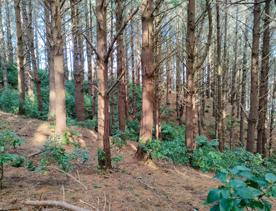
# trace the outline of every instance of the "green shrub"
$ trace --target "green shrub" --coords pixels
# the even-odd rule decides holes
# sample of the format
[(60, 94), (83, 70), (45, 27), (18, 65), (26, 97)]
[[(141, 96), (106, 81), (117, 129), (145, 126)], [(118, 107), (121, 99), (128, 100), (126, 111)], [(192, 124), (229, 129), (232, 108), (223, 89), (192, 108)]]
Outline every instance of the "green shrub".
[(198, 136), (196, 139), (197, 148), (193, 152), (191, 156), (191, 163), (193, 167), (201, 169), (203, 171), (216, 171), (223, 168), (222, 165), (223, 160), (222, 159), (222, 153), (217, 150), (218, 142), (217, 140), (208, 141), (207, 137), (202, 136)]
[(9, 64), (8, 67), (7, 71), (8, 75), (8, 83), (11, 87), (16, 88), (17, 88), (18, 80), (18, 76), (17, 67), (13, 64)]
[(25, 99), (24, 104), (24, 108), (25, 114), (27, 117), (40, 119), (45, 120), (47, 120), (48, 116), (48, 109), (46, 110), (41, 111), (43, 112), (38, 111), (38, 106), (37, 99), (32, 100), (27, 96)]
[(236, 148), (238, 149), (231, 150), (227, 150), (222, 153), (222, 160), (223, 162), (221, 167), (229, 169), (235, 167), (233, 166), (243, 165), (249, 168), (256, 174), (265, 174), (266, 170), (265, 166), (264, 165), (264, 160), (260, 154), (254, 154), (245, 150), (244, 148)]
[(216, 140), (209, 141), (206, 137), (202, 136), (198, 136), (196, 141), (197, 145), (196, 151), (195, 149), (192, 154), (191, 163), (193, 167), (201, 169), (203, 171), (218, 171), (224, 169), (229, 169), (239, 165), (243, 165), (249, 168), (256, 174), (264, 174), (269, 170), (268, 166), (272, 165), (264, 159), (262, 157), (260, 154), (253, 154), (247, 151), (243, 148), (239, 148), (231, 150), (226, 150), (223, 152), (218, 151), (217, 147), (219, 142)]
[(249, 210), (249, 208), (253, 210), (264, 210), (268, 211), (271, 210), (272, 206), (268, 199), (268, 198), (272, 197), (276, 198), (276, 175), (268, 172), (265, 176), (261, 177), (254, 175), (252, 171), (248, 168), (244, 166), (237, 166), (230, 170), (231, 171), (224, 170), (218, 173), (215, 178), (219, 179), (222, 184), (219, 188), (210, 190), (206, 200), (206, 204), (212, 204), (211, 211), (220, 210), (232, 211), (237, 210)]
[(9, 88), (7, 88), (0, 92), (0, 109), (6, 112), (13, 113), (17, 113), (18, 111), (19, 103), (19, 99), (18, 92), (16, 90)]
[(4, 175), (4, 167), (5, 165), (9, 165), (13, 167), (20, 167), (24, 165), (25, 158), (14, 151), (13, 153), (12, 150), (14, 150), (23, 143), (23, 140), (19, 137), (12, 131), (8, 130), (3, 130), (5, 131), (0, 132), (0, 188), (2, 188), (2, 183)]
[(273, 155), (272, 153), (272, 156), (265, 159), (264, 161), (264, 165), (269, 172), (274, 172), (272, 173), (276, 174), (276, 153), (275, 151)]
[(119, 149), (123, 148), (126, 144), (126, 140), (122, 139), (119, 135), (116, 135), (112, 137), (112, 144), (119, 148)]
[(123, 159), (123, 156), (120, 155), (112, 157), (112, 164), (114, 165), (118, 165), (122, 160), (123, 162), (124, 157)]
[(88, 119), (82, 122), (78, 122), (78, 124), (79, 126), (93, 130), (95, 130), (97, 127), (97, 119)]
[(150, 154), (150, 155), (152, 159), (163, 160), (171, 161), (176, 164), (188, 165), (189, 161), (189, 156), (187, 152), (186, 148), (184, 144), (184, 141), (180, 139), (175, 139), (177, 140), (169, 141), (165, 141), (153, 140), (150, 142), (145, 143), (147, 144), (140, 144), (141, 149), (146, 153)]
[(171, 117), (174, 111), (172, 109), (165, 107), (166, 108), (162, 108), (161, 111), (161, 116), (165, 118), (167, 118)]
[(182, 126), (177, 125), (172, 123), (165, 123), (161, 125), (161, 136), (162, 140), (171, 141), (179, 139), (181, 139), (182, 142), (184, 142), (185, 128)]
[[(129, 110), (128, 111), (131, 116), (133, 116), (133, 119), (139, 120), (137, 121), (140, 122), (142, 112), (142, 86), (138, 85), (135, 84), (134, 87), (132, 83), (130, 83), (129, 87), (128, 96), (128, 100), (131, 104), (131, 106), (129, 106)], [(134, 90), (134, 97), (133, 94), (133, 88)]]
[(75, 160), (82, 164), (86, 162), (89, 158), (89, 154), (88, 151), (81, 149), (78, 144), (73, 142), (67, 141), (67, 145), (70, 145), (73, 149), (66, 151), (66, 146), (61, 140), (56, 137), (51, 137), (44, 146), (43, 150), (42, 151), (39, 164), (36, 168), (37, 171), (47, 171), (47, 167), (52, 164), (56, 165), (61, 169), (65, 171), (69, 171), (73, 170)]

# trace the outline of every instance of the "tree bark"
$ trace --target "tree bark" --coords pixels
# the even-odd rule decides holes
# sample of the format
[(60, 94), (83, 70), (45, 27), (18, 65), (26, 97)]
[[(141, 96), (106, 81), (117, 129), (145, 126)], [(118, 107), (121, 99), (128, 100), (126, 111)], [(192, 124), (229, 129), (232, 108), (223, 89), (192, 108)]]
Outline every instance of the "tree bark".
[(143, 0), (142, 3), (142, 50), (141, 55), (143, 88), (142, 86), (142, 114), (140, 132), (140, 137), (141, 143), (145, 144), (148, 141), (152, 141), (153, 117), (153, 110), (154, 82), (154, 64), (153, 51), (154, 47), (153, 46), (154, 42), (153, 37), (154, 18), (153, 13), (153, 0)]
[(80, 18), (78, 0), (70, 0), (71, 8), (72, 31), (73, 37), (73, 64), (74, 70), (75, 94), (75, 109), (78, 122), (79, 121), (84, 121), (85, 119), (84, 99), (83, 84), (84, 79), (83, 54), (83, 47), (82, 38), (80, 35)]
[(33, 24), (33, 20), (32, 11), (33, 13), (32, 1), (29, 1), (28, 4), (28, 10), (29, 16), (28, 14), (29, 24), (28, 30), (29, 42), (29, 47), (31, 55), (34, 78), (36, 85), (37, 98), (38, 106), (38, 111), (40, 111), (40, 113), (43, 109), (43, 105), (41, 93), (41, 81), (39, 77), (38, 70), (38, 68), (36, 56), (38, 56), (39, 55), (35, 55), (35, 46), (34, 33)]
[(270, 49), (270, 4), (271, 0), (266, 0), (265, 5), (264, 24), (263, 39), (262, 60), (260, 77), (259, 96), (258, 122), (257, 129), (257, 152), (263, 154), (265, 157), (266, 153), (266, 145), (267, 141), (266, 130), (266, 117), (267, 113), (268, 93), (268, 75), (269, 73)]
[(24, 61), (26, 86), (29, 99), (32, 101), (34, 101), (34, 79), (33, 72), (31, 68), (31, 62), (32, 64), (31, 57), (30, 45), (29, 34), (29, 29), (30, 21), (28, 17), (27, 6), (27, 0), (21, 0), (21, 6), (23, 19), (22, 20), (23, 41), (24, 45), (24, 56), (25, 54)]
[(45, 19), (46, 34), (47, 52), (48, 65), (49, 79), (49, 106), (48, 119), (50, 120), (54, 120), (56, 115), (56, 102), (55, 83), (54, 64), (54, 55), (53, 36), (53, 22), (51, 16), (50, 9), (50, 5), (48, 0), (44, 0), (44, 4), (47, 5), (44, 7)]
[(106, 0), (96, 0), (96, 9), (97, 23), (98, 21), (97, 28), (97, 55), (98, 53), (97, 64), (98, 68), (97, 70), (98, 78), (97, 76), (98, 82), (98, 138), (99, 150), (103, 149), (105, 154), (105, 159), (102, 160), (98, 158), (99, 166), (102, 168), (111, 168), (111, 156), (109, 134), (110, 134), (109, 129), (110, 131), (109, 120), (109, 96), (107, 92), (108, 72), (108, 58), (106, 58), (107, 45), (106, 22), (107, 9)]
[(223, 71), (221, 61), (221, 39), (220, 32), (221, 34), (220, 19), (220, 2), (217, 0), (216, 3), (216, 18), (217, 24), (216, 22), (217, 30), (217, 53), (216, 63), (217, 81), (217, 120), (216, 118), (217, 126), (216, 131), (217, 137), (219, 141), (219, 147), (220, 151), (223, 151), (224, 149), (224, 142), (223, 131), (224, 129), (223, 116), (222, 93), (222, 79)]
[(7, 40), (8, 56), (8, 60), (9, 64), (13, 64), (14, 62), (14, 56), (12, 40), (11, 25), (11, 21), (10, 17), (11, 17), (9, 4), (8, 1), (5, 1), (5, 7), (7, 22), (6, 21), (7, 26), (6, 30), (7, 36)]
[(0, 46), (2, 50), (0, 53), (0, 62), (2, 71), (3, 81), (4, 88), (7, 88), (8, 86), (7, 68), (6, 53), (5, 37), (3, 25), (3, 18), (2, 11), (3, 5), (1, 1), (0, 4), (0, 37)]
[(186, 46), (187, 44), (186, 50), (187, 48), (187, 88), (188, 92), (187, 94), (186, 117), (186, 145), (189, 150), (193, 150), (195, 147), (195, 140), (197, 125), (196, 127), (197, 121), (197, 114), (196, 105), (194, 77), (195, 77), (194, 63), (195, 59), (195, 0), (189, 0), (188, 5), (187, 35)]
[(17, 57), (18, 77), (18, 82), (19, 102), (19, 114), (24, 114), (24, 110), (25, 92), (25, 86), (24, 67), (24, 52), (23, 33), (22, 28), (21, 15), (20, 0), (14, 0), (14, 5), (16, 20), (16, 28), (17, 48)]
[(56, 133), (57, 135), (61, 135), (65, 132), (66, 128), (66, 117), (65, 96), (64, 73), (63, 65), (64, 61), (63, 52), (63, 40), (62, 36), (61, 9), (61, 4), (60, 0), (50, 0), (51, 12), (53, 20), (53, 32), (54, 54), (54, 60), (53, 58), (54, 68), (55, 85), (56, 105), (55, 104), (56, 112)]
[(237, 100), (237, 91), (238, 93), (236, 82), (236, 76), (238, 71), (237, 68), (238, 50), (238, 12), (239, 14), (238, 7), (237, 6), (236, 12), (236, 16), (235, 31), (235, 35), (234, 40), (235, 38), (234, 45), (234, 62), (232, 71), (231, 86), (231, 92), (230, 101), (231, 105), (230, 124), (230, 135), (229, 139), (230, 149), (232, 149), (233, 142), (232, 138), (233, 139), (234, 120), (235, 102), (235, 97)]
[[(247, 73), (247, 59), (248, 41), (247, 39), (248, 35), (248, 29), (247, 26), (245, 31), (244, 38), (244, 44), (243, 53), (242, 70), (241, 95), (241, 106), (239, 106), (240, 110), (240, 138), (239, 138), (241, 146), (242, 145), (244, 145), (244, 127), (245, 115), (242, 109), (245, 108), (246, 96), (246, 91)], [(246, 20), (246, 24), (248, 21), (249, 20)]]
[[(125, 112), (126, 106), (126, 94), (125, 77), (124, 77), (120, 80), (119, 84), (118, 101), (118, 109), (119, 129), (121, 131), (125, 131), (126, 123), (125, 124), (126, 115), (125, 117), (126, 111)], [(124, 43), (124, 39), (123, 34), (120, 34), (120, 35), (117, 40), (117, 77), (119, 78), (121, 74), (125, 74), (126, 72), (125, 48)], [(121, 0), (117, 0), (116, 3), (116, 28), (117, 34), (122, 26), (123, 20), (123, 7), (122, 2)]]
[[(273, 147), (272, 149), (273, 141), (273, 131), (275, 127), (275, 121), (276, 103), (276, 71), (274, 71), (274, 75), (273, 84), (271, 101), (272, 101), (270, 116), (269, 131), (268, 149), (268, 155), (271, 156), (273, 152)], [(276, 60), (274, 57), (274, 70), (276, 67)]]
[(260, 28), (260, 23), (261, 9), (260, 0), (254, 0), (254, 7), (253, 16), (254, 14), (253, 31), (252, 51), (251, 60), (251, 81), (250, 102), (250, 109), (248, 121), (247, 142), (246, 149), (251, 152), (254, 152), (255, 137), (255, 133), (258, 114), (258, 94), (256, 90), (258, 90), (258, 86), (259, 56), (259, 50)]

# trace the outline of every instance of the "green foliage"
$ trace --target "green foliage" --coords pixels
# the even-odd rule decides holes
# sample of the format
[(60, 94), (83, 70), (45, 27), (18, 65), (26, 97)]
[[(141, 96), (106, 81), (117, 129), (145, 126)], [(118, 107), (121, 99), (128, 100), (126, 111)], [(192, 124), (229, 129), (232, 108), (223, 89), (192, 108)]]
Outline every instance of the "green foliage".
[(221, 168), (221, 153), (216, 149), (218, 145), (217, 141), (215, 140), (209, 142), (207, 138), (203, 136), (200, 136), (196, 138), (197, 148), (192, 154), (191, 163), (193, 167), (201, 169), (203, 171), (215, 171)]
[(272, 153), (272, 156), (264, 160), (264, 164), (265, 168), (267, 168), (269, 172), (274, 172), (272, 173), (276, 174), (276, 153), (275, 151), (273, 155)]
[(3, 130), (5, 131), (0, 132), (0, 188), (2, 188), (2, 182), (4, 174), (4, 167), (5, 165), (9, 165), (13, 167), (22, 167), (24, 163), (25, 159), (25, 158), (14, 151), (15, 149), (23, 143), (23, 140), (19, 137), (12, 131), (8, 130)]
[(233, 168), (234, 166), (243, 165), (249, 168), (256, 174), (260, 176), (271, 170), (270, 166), (274, 165), (265, 159), (259, 154), (253, 154), (247, 151), (243, 148), (239, 148), (231, 150), (226, 150), (223, 152), (218, 151), (217, 147), (219, 142), (216, 140), (207, 141), (209, 140), (203, 136), (198, 136), (196, 142), (198, 147), (193, 152), (191, 156), (191, 163), (193, 167), (198, 168), (203, 171), (220, 171), (220, 170)]
[(40, 119), (45, 120), (47, 120), (48, 116), (48, 108), (46, 111), (45, 108), (42, 112), (38, 111), (38, 105), (36, 97), (34, 100), (31, 99), (27, 96), (25, 99), (24, 104), (24, 108), (25, 114), (27, 117)]
[(187, 165), (189, 162), (189, 158), (186, 147), (185, 146), (184, 141), (180, 139), (175, 139), (177, 140), (161, 142), (161, 144), (159, 150), (155, 151), (153, 154), (153, 158), (160, 159), (162, 159), (172, 161), (176, 164), (178, 164)]
[(162, 140), (170, 141), (175, 140), (181, 139), (182, 142), (184, 142), (185, 128), (182, 126), (177, 125), (172, 123), (165, 123), (161, 125), (161, 136)]
[(230, 115), (227, 115), (226, 118), (226, 128), (229, 132), (231, 129), (232, 128), (234, 128), (237, 122), (237, 119), (234, 117)]
[(165, 118), (167, 118), (171, 117), (174, 111), (172, 109), (165, 107), (166, 108), (161, 108), (161, 116)]
[(193, 167), (201, 169), (203, 171), (215, 171), (221, 168), (221, 164), (222, 160), (221, 158), (221, 154), (217, 149), (218, 144), (217, 140), (208, 141), (207, 137), (201, 136), (196, 137), (197, 149), (193, 151), (191, 158), (191, 163)]
[[(133, 103), (129, 107), (129, 111), (128, 111), (130, 116), (133, 116), (133, 119), (139, 120), (137, 121), (140, 122), (142, 111), (142, 86), (134, 84), (134, 87), (132, 83), (130, 83), (128, 94), (128, 101)], [(134, 97), (133, 95), (134, 92)]]
[(265, 166), (264, 165), (265, 161), (260, 154), (253, 154), (247, 151), (243, 148), (236, 148), (238, 149), (231, 150), (227, 150), (223, 152), (221, 158), (223, 162), (221, 164), (223, 168), (232, 168), (235, 166), (239, 165), (243, 165), (249, 168), (256, 174), (263, 174), (267, 172), (267, 170)]
[(18, 136), (17, 136), (15, 132), (9, 130), (5, 130), (0, 132), (0, 151), (3, 152), (8, 149), (10, 148), (14, 148), (14, 149), (19, 146), (23, 143), (23, 140)]
[(8, 67), (7, 71), (8, 75), (8, 82), (11, 87), (16, 88), (18, 83), (18, 76), (17, 67), (15, 65), (11, 64), (9, 64)]
[(119, 164), (122, 160), (123, 162), (123, 156), (119, 155), (112, 158), (112, 164), (114, 165), (118, 165), (118, 162)]
[(138, 120), (130, 120), (128, 121), (127, 122), (127, 127), (125, 132), (125, 136), (127, 140), (137, 141), (139, 140), (139, 136), (140, 124)]
[(116, 135), (112, 137), (112, 144), (119, 148), (119, 149), (123, 148), (126, 144), (126, 140), (122, 139), (120, 135), (120, 133), (116, 134)]
[(19, 100), (18, 92), (16, 90), (9, 88), (7, 88), (0, 92), (0, 109), (6, 112), (12, 113), (16, 113), (18, 112)]
[(99, 148), (97, 150), (97, 154), (98, 162), (100, 163), (104, 163), (106, 160), (106, 155), (103, 149)]
[(254, 175), (252, 171), (248, 168), (244, 166), (236, 166), (229, 171), (225, 170), (218, 173), (215, 178), (219, 179), (222, 184), (219, 188), (215, 189), (211, 189), (208, 194), (206, 201), (207, 204), (212, 204), (212, 208), (209, 210), (227, 210), (225, 211), (247, 210), (250, 208), (254, 210), (264, 210), (269, 211), (272, 207), (270, 203), (267, 199), (271, 197), (276, 198), (276, 175), (268, 172), (265, 176), (261, 177)]
[(82, 127), (94, 130), (97, 128), (97, 119), (88, 119), (82, 122), (78, 122), (78, 125)]
[(189, 155), (188, 155), (184, 140), (185, 130), (186, 129), (182, 126), (177, 125), (169, 123), (166, 123), (161, 126), (161, 133), (162, 141), (160, 140), (154, 140), (150, 141), (145, 144), (140, 144), (140, 147), (143, 152), (148, 153), (151, 157), (152, 159), (163, 160), (171, 161), (176, 164), (188, 165), (189, 161)]
[(77, 161), (82, 164), (84, 163), (89, 159), (89, 155), (87, 151), (80, 148), (78, 144), (73, 142), (70, 142), (67, 144), (68, 150), (66, 150), (66, 145), (61, 142), (60, 139), (59, 139), (55, 137), (51, 137), (44, 146), (40, 159), (39, 166), (35, 169), (38, 171), (47, 171), (47, 167), (52, 164), (56, 165), (61, 169), (67, 172), (72, 171), (74, 167), (75, 161)]

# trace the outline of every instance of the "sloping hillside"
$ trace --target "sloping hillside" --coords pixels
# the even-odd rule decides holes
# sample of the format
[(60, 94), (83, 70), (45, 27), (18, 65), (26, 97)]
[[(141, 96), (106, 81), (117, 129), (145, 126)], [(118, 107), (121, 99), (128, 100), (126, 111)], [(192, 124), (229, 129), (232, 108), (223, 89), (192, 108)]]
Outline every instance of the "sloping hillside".
[[(197, 209), (202, 210), (208, 210), (208, 207), (204, 206), (203, 202), (210, 187), (215, 187), (219, 184), (213, 179), (211, 174), (204, 174), (191, 168), (178, 166), (174, 166), (169, 163), (157, 163), (149, 162), (145, 164), (137, 161), (134, 156), (136, 149), (136, 143), (130, 141), (123, 149), (119, 150), (113, 147), (113, 155), (121, 155), (124, 159), (116, 167), (112, 172), (104, 173), (97, 169), (96, 156), (96, 133), (87, 129), (71, 127), (70, 130), (76, 131), (80, 134), (75, 138), (84, 146), (89, 150), (91, 159), (87, 165), (79, 168), (71, 175), (81, 181), (81, 184), (69, 177), (54, 169), (46, 174), (40, 174), (23, 169), (7, 168), (5, 174), (4, 189), (0, 191), (0, 208), (6, 210), (29, 210), (21, 203), (27, 199), (40, 200), (64, 200), (82, 207), (94, 206), (100, 210), (193, 210)], [(13, 130), (20, 136), (24, 138), (26, 142), (18, 151), (25, 155), (29, 155), (38, 151), (53, 132), (49, 123), (34, 119), (30, 119), (0, 112), (0, 129), (9, 129)]]

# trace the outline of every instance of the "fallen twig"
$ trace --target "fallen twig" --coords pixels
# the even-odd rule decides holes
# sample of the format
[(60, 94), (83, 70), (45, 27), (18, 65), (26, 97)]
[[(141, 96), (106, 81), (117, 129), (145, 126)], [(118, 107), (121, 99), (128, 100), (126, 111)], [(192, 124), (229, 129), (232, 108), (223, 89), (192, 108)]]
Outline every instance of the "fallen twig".
[(44, 207), (56, 207), (66, 209), (72, 211), (91, 211), (91, 210), (79, 207), (76, 206), (65, 202), (59, 201), (50, 200), (40, 201), (33, 201), (27, 200), (29, 201), (25, 201), (24, 204), (33, 206)]
[(86, 190), (88, 190), (87, 186), (86, 186), (79, 180), (72, 175), (58, 168), (57, 168), (50, 166), (48, 168), (58, 171), (65, 174), (72, 179), (78, 183)]
[(45, 151), (44, 150), (40, 150), (42, 151), (35, 152), (31, 154), (28, 155), (28, 158), (31, 158), (41, 154)]

